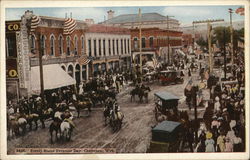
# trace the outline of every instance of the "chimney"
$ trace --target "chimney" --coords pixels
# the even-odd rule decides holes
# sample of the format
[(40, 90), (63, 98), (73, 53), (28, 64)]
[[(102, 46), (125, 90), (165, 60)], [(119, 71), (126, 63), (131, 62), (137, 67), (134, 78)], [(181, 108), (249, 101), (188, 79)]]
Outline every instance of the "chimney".
[(108, 16), (108, 20), (113, 18), (114, 16), (114, 11), (110, 10), (108, 12), (107, 10)]
[(94, 24), (94, 20), (92, 19), (85, 19), (85, 24), (86, 22), (89, 26), (90, 25)]

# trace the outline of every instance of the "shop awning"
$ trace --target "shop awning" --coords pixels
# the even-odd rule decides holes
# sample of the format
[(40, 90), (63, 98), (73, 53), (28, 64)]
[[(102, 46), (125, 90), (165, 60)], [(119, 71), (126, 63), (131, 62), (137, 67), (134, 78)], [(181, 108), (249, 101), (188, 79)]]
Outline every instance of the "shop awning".
[[(44, 65), (43, 68), (44, 89), (45, 90), (46, 90), (58, 88), (65, 86), (76, 84), (76, 81), (70, 76), (61, 68), (59, 64), (52, 64), (48, 65)], [(36, 67), (31, 67), (31, 90), (32, 94), (36, 94), (40, 93), (40, 73), (39, 66), (34, 66)]]

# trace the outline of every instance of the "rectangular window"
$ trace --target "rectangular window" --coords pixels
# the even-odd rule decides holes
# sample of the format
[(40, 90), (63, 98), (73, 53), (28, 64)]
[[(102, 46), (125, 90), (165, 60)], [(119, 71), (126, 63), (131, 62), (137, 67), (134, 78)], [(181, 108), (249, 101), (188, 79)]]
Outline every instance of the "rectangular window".
[(109, 53), (110, 56), (111, 54), (111, 44), (109, 39), (108, 41)]
[(128, 55), (130, 52), (130, 46), (129, 43), (130, 45), (129, 41), (130, 42), (129, 38), (127, 42), (128, 46)]
[(119, 55), (119, 49), (118, 40), (116, 40), (117, 51), (117, 55)]
[(90, 57), (92, 53), (91, 52), (92, 48), (91, 50), (91, 40), (88, 40), (88, 47), (89, 51), (89, 55)]
[(125, 54), (127, 53), (127, 48), (126, 39), (124, 39), (124, 42)]
[(123, 40), (121, 38), (121, 54), (123, 54)]
[(96, 57), (97, 56), (96, 45), (96, 40), (94, 40), (94, 56)]
[(98, 43), (99, 41), (99, 56), (101, 56), (101, 40), (99, 39)]
[(7, 57), (16, 57), (17, 56), (16, 53), (16, 38), (14, 33), (13, 35), (9, 36), (8, 35), (6, 42), (7, 40), (6, 47)]
[(113, 48), (113, 55), (115, 55), (115, 40), (112, 40)]
[(105, 38), (103, 41), (103, 53), (105, 57), (106, 55), (106, 51)]

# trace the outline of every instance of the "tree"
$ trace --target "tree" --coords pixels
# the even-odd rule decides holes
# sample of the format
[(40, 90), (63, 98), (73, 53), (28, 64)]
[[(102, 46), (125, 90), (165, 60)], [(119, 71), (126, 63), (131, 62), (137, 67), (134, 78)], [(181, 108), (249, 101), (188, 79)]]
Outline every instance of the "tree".
[(223, 47), (224, 39), (224, 29), (226, 32), (226, 37), (225, 35), (226, 39), (226, 44), (229, 43), (230, 43), (230, 27), (223, 27), (222, 26), (214, 28), (214, 30), (215, 40), (219, 42), (218, 43), (220, 47)]
[(208, 41), (203, 39), (205, 38), (201, 37), (195, 42), (202, 48), (203, 48), (207, 47), (208, 43), (206, 42)]

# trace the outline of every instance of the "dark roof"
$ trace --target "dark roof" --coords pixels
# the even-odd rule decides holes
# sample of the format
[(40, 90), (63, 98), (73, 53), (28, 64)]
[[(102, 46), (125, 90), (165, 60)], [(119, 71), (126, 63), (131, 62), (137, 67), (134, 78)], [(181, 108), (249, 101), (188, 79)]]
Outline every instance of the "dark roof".
[[(120, 15), (108, 20), (104, 21), (104, 23), (119, 23), (134, 22), (138, 22), (139, 20), (139, 15), (137, 14), (123, 14), (125, 15)], [(143, 13), (141, 19), (142, 23), (144, 21), (162, 21), (167, 20), (167, 17), (159, 14), (157, 13)], [(169, 20), (171, 20), (170, 17)]]
[(160, 92), (155, 93), (155, 97), (156, 96), (164, 100), (178, 100), (180, 99), (176, 96), (168, 92), (164, 91), (160, 91)]
[(152, 129), (154, 133), (154, 131), (156, 131), (169, 132), (173, 132), (180, 124), (181, 126), (181, 123), (172, 121), (164, 121), (162, 122)]

